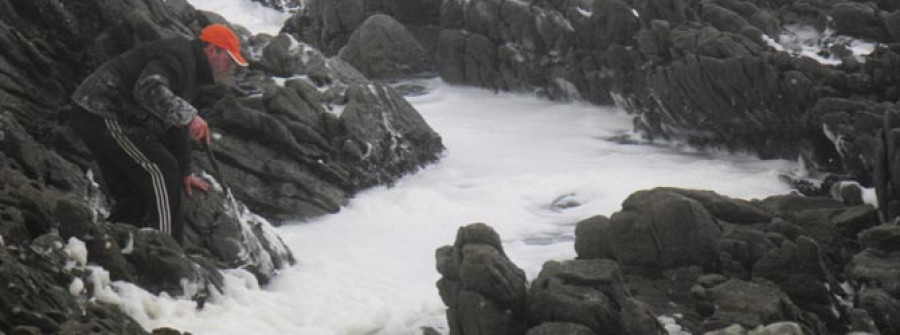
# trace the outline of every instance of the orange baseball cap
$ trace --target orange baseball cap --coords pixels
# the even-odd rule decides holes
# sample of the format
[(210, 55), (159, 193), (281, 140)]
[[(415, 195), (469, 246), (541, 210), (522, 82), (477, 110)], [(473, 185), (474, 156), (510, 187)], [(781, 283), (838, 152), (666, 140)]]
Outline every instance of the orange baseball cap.
[(225, 24), (210, 24), (202, 30), (200, 35), (200, 39), (205, 42), (209, 43), (226, 50), (229, 55), (239, 66), (248, 66), (248, 62), (242, 57), (240, 50), (240, 43), (235, 33), (229, 28)]

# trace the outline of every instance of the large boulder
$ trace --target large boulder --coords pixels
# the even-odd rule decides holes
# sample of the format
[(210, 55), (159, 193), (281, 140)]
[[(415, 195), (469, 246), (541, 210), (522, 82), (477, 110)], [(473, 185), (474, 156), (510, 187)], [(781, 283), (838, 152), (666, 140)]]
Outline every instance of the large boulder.
[[(580, 222), (576, 234), (576, 249), (582, 259), (607, 258), (619, 260), (627, 273), (645, 273), (649, 275), (658, 274), (665, 269), (696, 265), (711, 269), (717, 268), (718, 258), (717, 241), (722, 233), (707, 210), (698, 201), (664, 188), (647, 191), (641, 191), (631, 195), (623, 203), (623, 211), (615, 213), (609, 220), (588, 220)], [(606, 245), (578, 242), (581, 238), (610, 242)]]
[(442, 276), (437, 285), (442, 299), (447, 307), (447, 318), (452, 334), (523, 334), (526, 328), (526, 280), (524, 272), (511, 262), (505, 254), (500, 243), (499, 237), (493, 229), (483, 224), (472, 224), (459, 229), (454, 245), (440, 248), (436, 251), (437, 270)]
[(847, 1), (836, 4), (832, 9), (831, 12), (836, 28), (839, 33), (878, 40), (883, 40), (890, 35), (885, 30), (883, 22), (881, 18), (882, 14), (878, 7), (867, 4)]
[(563, 262), (546, 262), (539, 276), (532, 283), (529, 294), (529, 321), (534, 324), (550, 322), (564, 322), (583, 325), (598, 334), (662, 334), (666, 333), (653, 314), (645, 304), (630, 297), (618, 266), (613, 260), (574, 260)]
[(374, 79), (385, 79), (409, 77), (423, 74), (432, 70), (433, 65), (428, 62), (429, 58), (426, 54), (424, 49), (410, 33), (397, 21), (386, 15), (377, 14), (368, 18), (350, 37), (349, 42), (339, 51), (338, 56), (361, 71), (366, 77)]

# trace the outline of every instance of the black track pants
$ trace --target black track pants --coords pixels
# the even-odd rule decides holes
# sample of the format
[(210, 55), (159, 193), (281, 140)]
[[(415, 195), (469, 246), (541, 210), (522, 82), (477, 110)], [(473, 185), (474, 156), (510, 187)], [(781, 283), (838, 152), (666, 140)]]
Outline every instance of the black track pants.
[(180, 243), (182, 242), (182, 227), (180, 205), (180, 199), (183, 182), (177, 161), (164, 141), (139, 129), (135, 129), (120, 121), (110, 120), (75, 107), (72, 113), (71, 125), (85, 142), (98, 164), (109, 194), (114, 199), (114, 206), (106, 221), (131, 224), (140, 227), (152, 227), (170, 235)]

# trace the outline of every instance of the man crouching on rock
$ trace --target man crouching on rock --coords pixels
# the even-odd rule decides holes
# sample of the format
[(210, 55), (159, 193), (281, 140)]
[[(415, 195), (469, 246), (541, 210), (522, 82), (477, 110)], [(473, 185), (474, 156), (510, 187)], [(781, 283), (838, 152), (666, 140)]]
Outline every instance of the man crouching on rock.
[(231, 75), (235, 63), (241, 66), (248, 65), (241, 55), (238, 37), (226, 25), (215, 24), (205, 27), (197, 40), (178, 37), (158, 40), (137, 47), (103, 64), (80, 85), (72, 97), (75, 106), (70, 124), (84, 141), (98, 163), (101, 175), (114, 202), (108, 221), (157, 228), (182, 243), (181, 200), (180, 195), (182, 187), (189, 196), (193, 187), (206, 191), (210, 185), (191, 172), (191, 151), (190, 136), (209, 145), (210, 137), (207, 123), (191, 104), (198, 86), (219, 82)]

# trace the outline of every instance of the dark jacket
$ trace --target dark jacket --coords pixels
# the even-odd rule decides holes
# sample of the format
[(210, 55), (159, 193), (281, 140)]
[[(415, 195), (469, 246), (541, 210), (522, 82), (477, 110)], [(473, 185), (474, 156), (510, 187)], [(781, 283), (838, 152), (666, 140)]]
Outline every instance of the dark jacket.
[[(158, 40), (141, 45), (105, 63), (83, 81), (71, 98), (75, 104), (94, 114), (119, 120), (126, 125), (126, 132), (155, 137), (164, 143), (176, 143), (169, 148), (178, 160), (183, 176), (190, 173), (190, 145), (187, 125), (198, 111), (191, 105), (199, 85), (213, 84), (211, 69), (200, 41), (177, 37)], [(173, 142), (173, 137), (180, 137)]]

